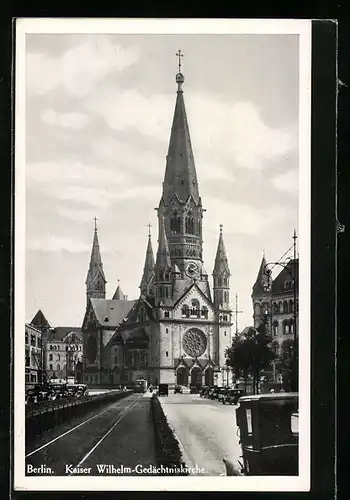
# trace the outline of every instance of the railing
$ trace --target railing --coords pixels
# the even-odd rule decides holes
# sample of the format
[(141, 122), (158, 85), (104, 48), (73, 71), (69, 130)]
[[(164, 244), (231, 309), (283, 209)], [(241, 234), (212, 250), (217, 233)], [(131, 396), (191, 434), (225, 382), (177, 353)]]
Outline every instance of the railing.
[(26, 408), (25, 424), (26, 434), (26, 441), (28, 442), (44, 432), (64, 422), (83, 415), (88, 412), (111, 402), (116, 401), (125, 397), (134, 391), (126, 391), (114, 392), (106, 394), (93, 395), (80, 398), (66, 398), (65, 399), (39, 403), (34, 406)]

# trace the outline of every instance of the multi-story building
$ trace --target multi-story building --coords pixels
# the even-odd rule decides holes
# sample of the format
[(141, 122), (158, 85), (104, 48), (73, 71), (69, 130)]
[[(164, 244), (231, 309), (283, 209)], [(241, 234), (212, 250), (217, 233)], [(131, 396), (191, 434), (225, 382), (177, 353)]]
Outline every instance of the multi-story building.
[(30, 325), (36, 325), (36, 329), (42, 333), (43, 343), (42, 358), (44, 365), (46, 380), (52, 379), (65, 381), (69, 380), (78, 383), (82, 383), (83, 379), (83, 340), (81, 328), (73, 327), (51, 327), (40, 309), (33, 319)]
[(201, 199), (183, 94), (184, 75), (180, 71), (176, 76), (177, 94), (166, 164), (162, 193), (158, 208), (158, 251), (154, 260), (150, 234), (148, 239), (143, 273), (140, 286), (140, 297), (135, 300), (128, 300), (118, 287), (112, 299), (106, 299), (106, 278), (103, 268), (96, 228), (94, 235), (90, 264), (86, 281), (86, 312), (82, 328), (84, 336), (84, 375), (86, 383), (101, 385), (107, 384), (132, 383), (138, 378), (142, 377), (153, 383), (179, 384), (183, 385), (223, 383), (225, 374), (225, 350), (231, 343), (232, 312), (230, 305), (230, 273), (221, 226), (213, 274), (213, 295), (203, 260), (202, 228), (204, 212)]
[(256, 328), (262, 323), (264, 315), (266, 319), (268, 331), (271, 337), (271, 348), (277, 357), (277, 361), (273, 365), (274, 377), (278, 378), (283, 370), (283, 360), (288, 363), (288, 359), (291, 359), (294, 347), (295, 334), (298, 335), (298, 327), (295, 332), (295, 322), (298, 316), (298, 270), (299, 272), (298, 259), (290, 260), (284, 266), (279, 273), (271, 282), (267, 273), (267, 263), (264, 255), (262, 260), (252, 294), (254, 326)]
[(25, 324), (25, 381), (26, 387), (41, 382), (42, 376), (43, 359), (42, 338), (42, 333), (40, 330), (29, 324)]

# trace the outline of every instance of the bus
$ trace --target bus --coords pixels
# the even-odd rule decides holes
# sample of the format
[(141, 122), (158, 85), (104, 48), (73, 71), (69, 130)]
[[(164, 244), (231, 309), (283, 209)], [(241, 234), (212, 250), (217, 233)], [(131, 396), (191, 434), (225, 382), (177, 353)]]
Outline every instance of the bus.
[(135, 392), (138, 392), (145, 393), (147, 390), (148, 385), (146, 380), (144, 379), (137, 379), (136, 381), (136, 385)]

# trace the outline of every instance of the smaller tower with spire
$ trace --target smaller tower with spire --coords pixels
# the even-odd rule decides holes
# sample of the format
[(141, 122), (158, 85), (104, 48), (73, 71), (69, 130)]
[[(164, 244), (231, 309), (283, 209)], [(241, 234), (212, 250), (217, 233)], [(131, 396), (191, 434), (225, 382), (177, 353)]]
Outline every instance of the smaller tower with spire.
[(105, 299), (106, 291), (106, 283), (107, 283), (103, 269), (103, 266), (100, 251), (97, 230), (97, 219), (95, 216), (94, 221), (94, 235), (89, 268), (85, 282), (86, 286), (86, 290), (87, 306), (88, 306), (90, 298), (98, 298)]
[(159, 217), (159, 231), (158, 248), (155, 266), (154, 267), (154, 284), (156, 304), (159, 305), (160, 303), (169, 304), (171, 300), (171, 292), (172, 288), (171, 277), (171, 263), (170, 254), (167, 236), (166, 234), (164, 217)]
[(143, 273), (140, 285), (141, 295), (148, 296), (151, 292), (151, 286), (154, 275), (154, 268), (155, 264), (153, 250), (151, 240), (151, 225), (149, 222), (148, 227), (149, 230), (148, 235), (148, 241), (146, 251), (145, 261), (143, 271)]
[(223, 227), (220, 223), (220, 231), (218, 244), (213, 273), (214, 304), (217, 309), (226, 310), (230, 310), (230, 276), (231, 276), (225, 247), (223, 237)]
[(253, 304), (253, 312), (254, 326), (256, 327), (260, 325), (264, 311), (270, 309), (270, 304), (271, 288), (268, 274), (266, 272), (266, 266), (267, 264), (265, 256), (265, 252), (264, 250), (260, 266), (255, 283), (254, 283), (251, 296)]

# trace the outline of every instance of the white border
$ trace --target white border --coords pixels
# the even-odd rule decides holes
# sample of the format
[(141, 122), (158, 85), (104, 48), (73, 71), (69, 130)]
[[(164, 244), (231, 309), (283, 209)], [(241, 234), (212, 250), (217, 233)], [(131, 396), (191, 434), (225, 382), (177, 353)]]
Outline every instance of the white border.
[[(14, 350), (16, 354), (14, 362), (15, 371), (14, 386), (14, 455), (12, 459), (14, 467), (14, 489), (20, 491), (160, 491), (309, 491), (310, 487), (310, 280), (311, 180), (311, 20), (290, 20), (168, 19), (23, 19), (16, 21), (16, 61), (15, 184), (15, 297)], [(25, 280), (25, 55), (25, 36), (30, 33), (62, 33), (175, 34), (299, 34), (299, 81), (300, 85), (299, 100), (299, 240), (300, 261), (299, 266), (299, 330), (302, 334), (299, 341), (300, 362), (299, 379), (300, 417), (299, 476), (293, 477), (274, 476), (262, 477), (200, 477), (196, 476), (182, 477), (63, 477), (25, 477), (24, 410), (25, 372), (24, 368)]]

